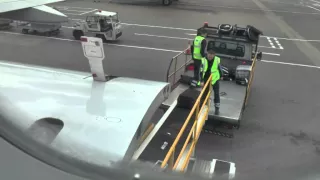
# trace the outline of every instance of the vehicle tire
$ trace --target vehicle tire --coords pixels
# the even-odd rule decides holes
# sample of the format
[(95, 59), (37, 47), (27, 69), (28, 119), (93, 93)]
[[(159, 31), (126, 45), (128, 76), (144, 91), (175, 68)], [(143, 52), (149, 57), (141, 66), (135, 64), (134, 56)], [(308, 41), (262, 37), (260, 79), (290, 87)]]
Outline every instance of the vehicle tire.
[(96, 34), (97, 39), (98, 38), (101, 38), (102, 39), (102, 43), (103, 41), (104, 43), (108, 41), (107, 40), (104, 35), (100, 34)]
[(239, 130), (241, 125), (241, 122), (243, 118), (243, 114), (245, 107), (243, 107), (242, 111), (241, 111), (239, 119), (237, 124), (235, 125), (234, 126), (235, 129)]
[(85, 35), (84, 34), (81, 30), (74, 30), (73, 33), (73, 35), (76, 40), (80, 40), (81, 36)]
[(218, 25), (219, 33), (226, 34), (232, 33), (230, 32), (233, 30), (233, 26), (229, 24), (220, 24)]
[(162, 4), (165, 6), (168, 6), (172, 4), (172, 0), (162, 0)]
[(29, 30), (27, 29), (22, 29), (22, 33), (24, 34), (28, 34)]

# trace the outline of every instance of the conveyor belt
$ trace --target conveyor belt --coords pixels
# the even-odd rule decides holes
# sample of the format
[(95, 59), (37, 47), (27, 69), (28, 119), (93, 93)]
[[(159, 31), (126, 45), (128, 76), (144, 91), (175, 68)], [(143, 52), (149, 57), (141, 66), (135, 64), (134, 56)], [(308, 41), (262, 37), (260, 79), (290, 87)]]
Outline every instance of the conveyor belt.
[[(181, 128), (188, 115), (190, 112), (190, 110), (178, 108), (175, 108), (171, 113), (165, 122), (157, 132), (148, 145), (141, 154), (138, 159), (144, 161), (155, 163), (158, 161), (163, 161), (166, 155), (175, 139)], [(175, 157), (177, 157), (183, 145), (188, 134), (189, 133), (185, 133), (181, 138), (178, 145), (176, 146)], [(193, 123), (188, 123), (191, 125), (186, 129), (191, 128), (192, 124)], [(185, 131), (188, 132), (190, 131)]]

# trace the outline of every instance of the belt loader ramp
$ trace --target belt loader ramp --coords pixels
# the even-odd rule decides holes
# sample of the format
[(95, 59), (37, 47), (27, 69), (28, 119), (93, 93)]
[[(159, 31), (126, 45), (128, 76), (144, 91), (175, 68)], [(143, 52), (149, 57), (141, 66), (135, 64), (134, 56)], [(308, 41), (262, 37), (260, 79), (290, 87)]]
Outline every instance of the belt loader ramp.
[[(241, 118), (247, 104), (255, 69), (256, 61), (261, 60), (262, 54), (258, 49), (259, 36), (263, 33), (250, 25), (244, 28), (235, 26), (225, 25), (220, 25), (217, 27), (211, 27), (206, 24), (201, 29), (205, 28), (208, 32), (207, 43), (207, 50), (214, 48), (221, 60), (221, 64), (227, 69), (227, 73), (223, 74), (223, 80), (220, 85), (221, 107), (220, 114), (217, 115), (213, 113), (211, 103), (213, 99), (211, 86), (209, 81), (205, 83), (204, 87), (197, 89), (198, 94), (194, 100), (194, 104), (191, 109), (182, 108), (184, 105), (179, 103), (179, 99), (183, 96), (183, 92), (190, 88), (190, 82), (187, 82), (193, 72), (191, 56), (184, 51), (173, 57), (168, 70), (167, 76), (167, 80), (171, 85), (172, 92), (169, 97), (162, 105), (168, 108), (167, 113), (166, 120), (160, 128), (153, 136), (152, 140), (146, 145), (144, 151), (139, 155), (139, 159), (146, 161), (151, 161), (163, 168), (167, 170), (186, 171), (195, 171), (207, 177), (212, 177), (218, 165), (226, 167), (224, 171), (228, 174), (230, 179), (234, 176), (235, 168), (234, 163), (230, 162), (226, 162), (214, 159), (208, 160), (198, 160), (194, 155), (195, 148), (202, 131), (226, 137), (232, 138), (234, 134), (218, 130), (218, 128), (224, 127), (239, 128)], [(222, 44), (226, 45), (223, 52), (220, 46)], [(234, 43), (237, 46), (233, 47)]]
[[(160, 127), (157, 128), (158, 124), (151, 127), (153, 129), (143, 141), (140, 147), (142, 150), (135, 155), (132, 159), (138, 159), (143, 161), (152, 162), (154, 166), (166, 171), (171, 170), (196, 174), (207, 177), (211, 177), (215, 174), (227, 174), (229, 179), (233, 177), (236, 169), (234, 163), (213, 159), (197, 159), (194, 155), (197, 143), (209, 114), (211, 102), (210, 98), (212, 93), (212, 89), (210, 85), (210, 81), (206, 82), (196, 101), (191, 110), (182, 108), (177, 105), (178, 90), (183, 91), (177, 84), (172, 83), (174, 78), (183, 75), (187, 66), (190, 62), (190, 56), (182, 52), (173, 58), (168, 73), (168, 80), (175, 89), (167, 100), (163, 104), (164, 108), (166, 108), (166, 114), (162, 117), (166, 120), (161, 124), (162, 119), (158, 123), (160, 122)], [(205, 89), (209, 89), (209, 93), (205, 93)]]

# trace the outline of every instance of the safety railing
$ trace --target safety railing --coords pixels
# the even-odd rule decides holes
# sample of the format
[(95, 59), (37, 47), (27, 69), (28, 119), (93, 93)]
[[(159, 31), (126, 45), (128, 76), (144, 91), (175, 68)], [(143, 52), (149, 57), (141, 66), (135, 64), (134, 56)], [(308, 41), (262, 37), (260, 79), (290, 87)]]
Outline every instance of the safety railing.
[(253, 57), (253, 62), (251, 66), (251, 72), (250, 77), (247, 88), (246, 92), (247, 91), (245, 99), (245, 106), (246, 106), (248, 102), (248, 98), (250, 93), (251, 85), (253, 80), (255, 69), (255, 67), (257, 59), (257, 53), (256, 51), (254, 58)]
[(191, 55), (186, 54), (187, 49), (178, 54), (171, 59), (167, 72), (167, 82), (170, 83), (172, 88), (170, 89), (174, 89), (173, 87), (177, 84), (181, 77), (181, 75), (185, 74), (186, 67), (191, 61)]
[[(166, 166), (172, 170), (176, 170), (179, 164), (180, 164), (179, 170), (184, 171), (188, 164), (190, 160), (191, 156), (194, 151), (203, 126), (207, 116), (208, 116), (210, 104), (210, 96), (212, 92), (212, 88), (210, 84), (212, 76), (212, 74), (208, 80), (205, 84), (189, 114), (182, 127), (174, 141), (160, 167), (163, 168)], [(178, 143), (186, 132), (188, 132), (189, 132), (181, 150), (178, 150), (177, 147)], [(190, 121), (193, 122), (191, 129), (188, 131), (186, 129)], [(179, 163), (182, 160), (182, 157), (185, 152), (187, 153), (182, 163)], [(174, 158), (176, 151), (179, 151), (178, 157), (176, 159)], [(186, 151), (188, 144), (190, 148)], [(193, 119), (193, 121), (190, 120)]]

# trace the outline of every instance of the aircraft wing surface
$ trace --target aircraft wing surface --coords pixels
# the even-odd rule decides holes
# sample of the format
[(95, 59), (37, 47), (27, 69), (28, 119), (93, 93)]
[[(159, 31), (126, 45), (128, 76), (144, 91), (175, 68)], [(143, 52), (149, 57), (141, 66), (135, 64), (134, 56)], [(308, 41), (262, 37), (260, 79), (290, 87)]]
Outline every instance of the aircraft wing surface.
[(64, 1), (65, 0), (0, 0), (0, 13), (8, 12), (18, 10), (35, 7), (38, 6), (52, 3)]

